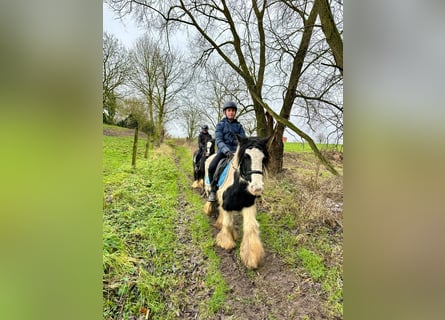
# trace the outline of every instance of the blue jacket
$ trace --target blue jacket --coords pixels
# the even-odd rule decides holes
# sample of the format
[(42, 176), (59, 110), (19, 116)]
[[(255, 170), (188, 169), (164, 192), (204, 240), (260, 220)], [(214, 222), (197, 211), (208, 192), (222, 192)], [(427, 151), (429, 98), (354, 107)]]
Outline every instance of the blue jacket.
[(235, 119), (231, 122), (225, 117), (216, 125), (215, 134), (215, 140), (218, 147), (218, 153), (224, 154), (228, 151), (235, 152), (238, 145), (238, 141), (236, 137), (236, 133), (243, 137), (246, 137), (245, 131), (240, 123)]

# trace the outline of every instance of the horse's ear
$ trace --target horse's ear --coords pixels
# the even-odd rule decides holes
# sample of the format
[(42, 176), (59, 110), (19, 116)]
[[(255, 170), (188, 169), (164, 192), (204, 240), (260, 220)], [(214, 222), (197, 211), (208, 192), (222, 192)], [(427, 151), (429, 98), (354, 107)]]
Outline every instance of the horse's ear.
[(240, 144), (244, 143), (249, 140), (248, 139), (247, 137), (243, 137), (238, 134), (236, 134), (237, 139)]

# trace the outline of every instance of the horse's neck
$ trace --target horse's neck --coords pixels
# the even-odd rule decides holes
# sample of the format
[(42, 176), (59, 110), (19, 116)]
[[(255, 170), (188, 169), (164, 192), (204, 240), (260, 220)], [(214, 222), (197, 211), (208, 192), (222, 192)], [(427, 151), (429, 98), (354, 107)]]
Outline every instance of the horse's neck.
[(237, 167), (234, 166), (235, 159), (233, 157), (232, 161), (231, 161), (226, 165), (229, 165), (229, 168), (227, 172), (227, 177), (228, 177), (232, 176), (235, 182), (236, 177), (235, 172)]
[[(232, 168), (237, 171), (241, 170), (240, 169), (239, 167), (240, 163), (239, 161), (241, 160), (238, 155), (239, 155), (239, 151), (237, 150), (234, 156), (231, 164), (231, 168)], [(262, 170), (261, 166), (260, 168), (254, 169), (257, 170)], [(258, 149), (258, 150), (264, 154), (264, 152), (262, 150)], [(243, 155), (244, 157), (244, 154)]]
[(238, 156), (238, 150), (234, 155), (231, 162), (228, 164), (230, 164), (230, 168), (229, 171), (231, 174), (234, 173), (235, 170), (238, 170), (239, 165)]

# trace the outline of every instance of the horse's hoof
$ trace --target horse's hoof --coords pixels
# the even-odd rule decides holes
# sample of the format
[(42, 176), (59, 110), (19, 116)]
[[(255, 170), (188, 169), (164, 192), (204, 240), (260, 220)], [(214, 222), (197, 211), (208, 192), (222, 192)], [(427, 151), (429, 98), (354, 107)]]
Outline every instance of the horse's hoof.
[(198, 188), (199, 184), (198, 185), (198, 181), (195, 180), (192, 184), (192, 188)]
[(256, 269), (259, 267), (263, 260), (264, 256), (264, 251), (263, 246), (260, 241), (260, 243), (250, 244), (250, 248), (246, 245), (241, 244), (240, 253), (240, 257), (244, 265), (249, 269)]
[(204, 213), (208, 216), (210, 216), (212, 213), (212, 203), (210, 202), (206, 202), (204, 206)]
[(233, 249), (236, 245), (235, 241), (233, 239), (230, 234), (221, 232), (219, 232), (216, 237), (216, 244), (222, 248), (228, 250), (229, 250)]

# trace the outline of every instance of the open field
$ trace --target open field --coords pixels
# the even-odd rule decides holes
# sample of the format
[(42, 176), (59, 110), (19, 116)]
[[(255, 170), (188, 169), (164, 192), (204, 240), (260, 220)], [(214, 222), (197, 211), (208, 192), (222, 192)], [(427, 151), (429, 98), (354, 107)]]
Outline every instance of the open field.
[[(284, 151), (287, 152), (312, 152), (312, 150), (309, 144), (308, 143), (292, 142), (285, 142), (284, 145)], [(336, 151), (343, 152), (343, 145), (329, 144), (330, 145), (324, 144), (316, 144), (320, 151)]]

